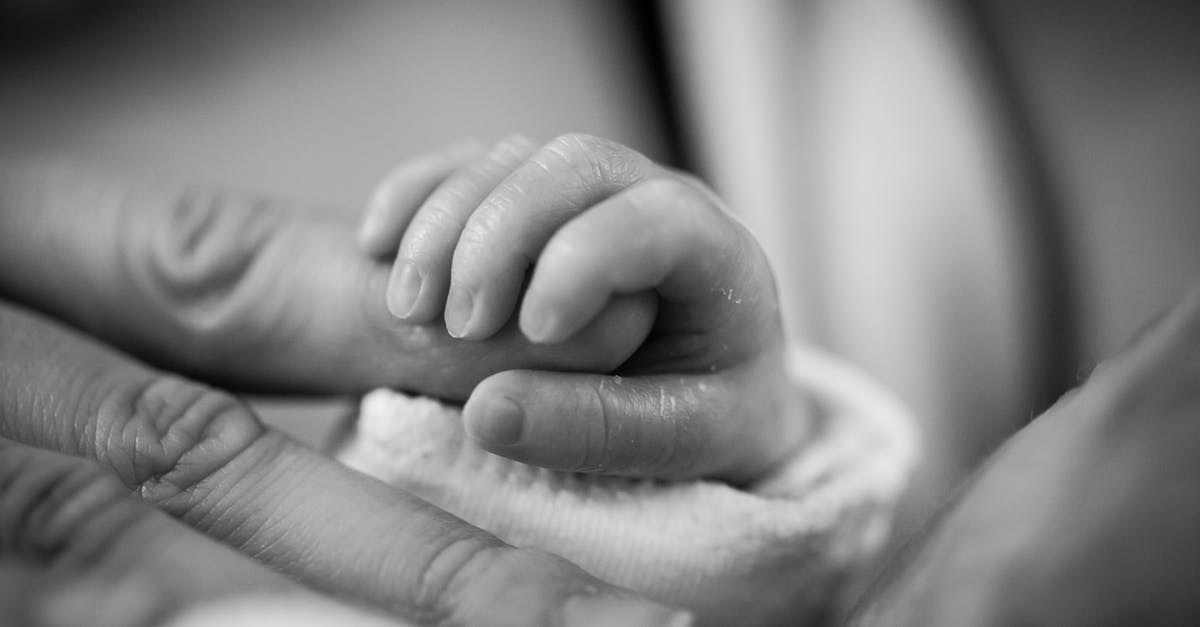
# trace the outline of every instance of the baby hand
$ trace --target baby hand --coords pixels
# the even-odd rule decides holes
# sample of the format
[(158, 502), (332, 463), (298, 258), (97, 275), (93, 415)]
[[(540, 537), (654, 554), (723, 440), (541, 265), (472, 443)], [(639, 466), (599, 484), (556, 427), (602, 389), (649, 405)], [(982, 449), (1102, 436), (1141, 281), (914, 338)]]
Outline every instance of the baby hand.
[(516, 311), (521, 331), (534, 343), (558, 343), (571, 337), (617, 299), (635, 299), (658, 311), (652, 328), (629, 329), (645, 338), (614, 375), (516, 370), (494, 374), (475, 388), (463, 412), (468, 433), (490, 451), (529, 463), (564, 470), (662, 477), (713, 476), (735, 480), (751, 480), (779, 462), (805, 438), (807, 421), (785, 378), (782, 357), (784, 345), (775, 290), (766, 260), (752, 236), (722, 208), (718, 199), (699, 182), (656, 164), (628, 147), (586, 135), (564, 135), (541, 147), (522, 137), (506, 139), (487, 152), (463, 147), (463, 163), (420, 203), (390, 196), (387, 190), (407, 188), (385, 182), (365, 217), (360, 242), (378, 256), (396, 254), (387, 297), (390, 311), (409, 323), (430, 322), (442, 313), (448, 333), (463, 340), (483, 340), (505, 327)]

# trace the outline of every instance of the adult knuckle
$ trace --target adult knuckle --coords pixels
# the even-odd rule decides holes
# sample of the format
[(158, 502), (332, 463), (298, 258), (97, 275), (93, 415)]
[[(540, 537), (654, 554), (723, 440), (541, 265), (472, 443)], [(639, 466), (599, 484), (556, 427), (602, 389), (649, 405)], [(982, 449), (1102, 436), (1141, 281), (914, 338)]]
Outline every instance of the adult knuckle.
[(454, 614), (455, 608), (462, 604), (463, 600), (501, 570), (504, 556), (512, 550), (494, 541), (490, 541), (480, 534), (467, 534), (443, 542), (421, 566), (415, 590), (414, 603), (418, 615), (413, 617), (423, 621), (437, 623), (444, 622)]
[(68, 555), (79, 561), (87, 561), (112, 543), (114, 536), (129, 528), (129, 514), (137, 512), (130, 505), (130, 492), (114, 476), (88, 461), (28, 447), (11, 446), (0, 450), (0, 522), (0, 554), (15, 553), (34, 560), (53, 561)]
[(280, 230), (285, 215), (279, 207), (268, 200), (250, 195), (219, 192), (193, 187), (184, 187), (169, 194), (166, 210), (152, 215), (148, 228), (135, 229), (145, 237), (127, 258), (129, 275), (142, 278), (143, 288), (152, 303), (168, 314), (181, 338), (192, 338), (194, 347), (201, 350), (209, 337), (226, 331), (240, 320), (239, 313), (245, 305), (253, 271), (275, 233)]
[(115, 387), (101, 403), (97, 418), (95, 456), (114, 470), (119, 478), (144, 500), (157, 504), (191, 491), (220, 470), (253, 444), (266, 430), (246, 405), (226, 393), (170, 375), (149, 375), (142, 380)]

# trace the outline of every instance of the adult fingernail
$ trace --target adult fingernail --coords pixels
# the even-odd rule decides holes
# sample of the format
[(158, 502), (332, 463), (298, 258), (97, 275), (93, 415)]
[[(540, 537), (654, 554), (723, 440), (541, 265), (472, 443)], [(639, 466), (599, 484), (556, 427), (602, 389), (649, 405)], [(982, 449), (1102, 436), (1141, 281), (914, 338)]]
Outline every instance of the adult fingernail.
[(466, 335), (473, 310), (473, 297), (469, 291), (460, 287), (453, 287), (450, 291), (447, 301), (444, 317), (447, 333), (456, 338), (461, 338)]
[(568, 600), (564, 608), (564, 623), (570, 627), (689, 627), (694, 623), (689, 613), (674, 610), (650, 602), (631, 599), (605, 597), (579, 596)]
[(487, 397), (481, 404), (471, 404), (470, 410), (466, 412), (466, 430), (473, 439), (488, 445), (512, 445), (519, 442), (524, 428), (524, 411), (518, 404), (510, 399), (502, 396)]
[(422, 284), (422, 278), (416, 267), (410, 263), (404, 263), (402, 267), (392, 274), (388, 290), (387, 304), (390, 312), (395, 316), (403, 319), (410, 315), (418, 300)]

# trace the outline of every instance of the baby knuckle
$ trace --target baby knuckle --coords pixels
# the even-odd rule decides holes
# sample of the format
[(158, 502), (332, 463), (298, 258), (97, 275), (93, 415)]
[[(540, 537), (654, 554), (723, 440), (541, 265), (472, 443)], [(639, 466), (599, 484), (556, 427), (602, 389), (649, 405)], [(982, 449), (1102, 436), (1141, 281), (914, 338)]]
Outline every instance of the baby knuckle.
[(507, 164), (514, 158), (518, 158), (536, 147), (534, 140), (523, 134), (515, 134), (504, 138), (497, 143), (487, 157), (487, 160), (493, 163)]
[(729, 208), (721, 197), (706, 183), (697, 176), (684, 172), (675, 172), (672, 177), (677, 181), (687, 187), (692, 197), (697, 203), (707, 207), (718, 214), (725, 215), (732, 213)]
[(588, 134), (573, 132), (559, 135), (546, 144), (545, 148), (562, 156), (564, 160), (569, 161), (580, 159), (586, 159), (588, 155), (605, 142), (599, 138)]
[[(539, 177), (556, 181), (559, 185), (570, 184), (574, 186), (582, 186), (590, 177), (590, 158), (584, 143), (573, 136), (561, 136), (548, 143), (532, 155), (528, 162), (536, 169), (535, 173)], [(567, 175), (573, 179), (568, 181), (561, 180)]]
[(594, 248), (595, 244), (592, 234), (576, 229), (565, 228), (553, 235), (544, 248), (539, 263), (550, 261), (554, 263), (562, 263), (587, 252), (590, 248)]
[(638, 187), (632, 197), (633, 201), (647, 209), (656, 210), (676, 210), (683, 208), (693, 209), (702, 204), (705, 199), (698, 194), (697, 190), (685, 181), (675, 178), (656, 178), (647, 181)]
[(480, 534), (469, 534), (450, 539), (439, 545), (422, 565), (419, 572), (413, 601), (419, 620), (439, 623), (451, 617), (456, 607), (466, 604), (466, 597), (476, 592), (484, 581), (497, 575), (503, 569), (504, 555), (512, 551)]
[(401, 246), (411, 249), (420, 249), (452, 245), (472, 206), (465, 211), (461, 208), (474, 197), (470, 182), (457, 182), (442, 189), (422, 207), (407, 230)]
[(650, 163), (648, 159), (637, 152), (618, 143), (593, 136), (579, 133), (573, 133), (558, 137), (545, 147), (548, 154), (556, 158), (570, 171), (574, 173), (585, 187), (601, 184), (617, 188), (629, 185), (644, 177)]
[[(466, 257), (462, 258), (462, 262), (467, 262), (472, 254), (486, 250), (497, 240), (496, 234), (504, 232), (509, 217), (502, 211), (480, 211), (473, 215), (464, 226), (459, 237), (459, 248)], [(457, 256), (454, 262), (459, 263)]]
[(576, 415), (592, 416), (592, 427), (579, 450), (578, 459), (573, 470), (580, 472), (597, 472), (618, 470), (612, 467), (614, 462), (610, 449), (615, 437), (619, 436), (620, 428), (618, 422), (617, 408), (611, 405), (611, 401), (600, 385), (583, 387), (584, 392), (578, 402), (579, 406), (575, 410)]

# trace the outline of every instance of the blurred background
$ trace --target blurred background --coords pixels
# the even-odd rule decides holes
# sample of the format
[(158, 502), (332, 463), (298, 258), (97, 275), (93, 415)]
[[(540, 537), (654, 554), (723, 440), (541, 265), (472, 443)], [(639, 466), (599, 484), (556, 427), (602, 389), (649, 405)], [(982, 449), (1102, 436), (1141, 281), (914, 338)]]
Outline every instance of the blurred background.
[[(790, 334), (853, 360), (895, 389), (919, 415), (927, 454), (902, 519), (902, 530), (923, 517), (998, 442), (1043, 409), (1200, 276), (1200, 12), (1189, 2), (982, 0), (963, 2), (904, 0), (541, 0), (404, 2), (291, 0), (207, 1), (0, 0), (0, 148), (8, 155), (66, 156), (164, 172), (218, 185), (248, 188), (351, 213), (359, 212), (373, 184), (398, 160), (468, 136), (491, 141), (517, 130), (543, 139), (574, 130), (612, 138), (707, 179), (757, 234), (774, 261)], [(318, 444), (350, 401), (255, 400), (270, 422)]]

